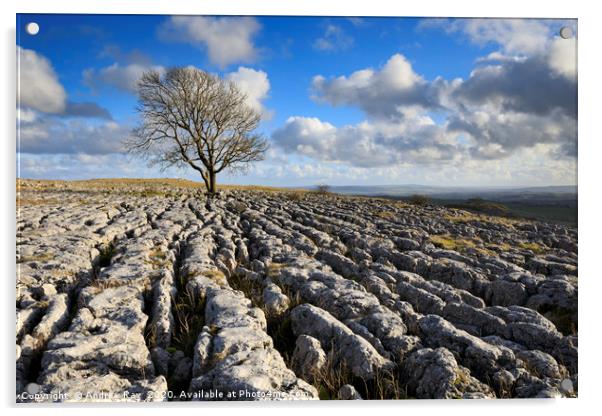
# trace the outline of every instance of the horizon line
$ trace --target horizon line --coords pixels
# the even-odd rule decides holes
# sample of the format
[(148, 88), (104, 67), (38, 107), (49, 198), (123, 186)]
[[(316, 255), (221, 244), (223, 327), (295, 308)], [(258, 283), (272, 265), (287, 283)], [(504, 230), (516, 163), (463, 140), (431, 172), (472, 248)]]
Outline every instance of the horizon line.
[[(380, 187), (424, 187), (439, 188), (443, 189), (448, 188), (508, 188), (512, 189), (531, 188), (564, 187), (578, 187), (578, 184), (551, 184), (541, 185), (537, 184), (525, 185), (438, 185), (411, 183), (367, 184), (347, 184), (339, 185), (329, 184), (325, 181), (316, 181), (316, 183), (300, 185), (269, 185), (258, 183), (248, 183), (244, 184), (238, 183), (222, 183), (217, 186), (258, 186), (288, 188), (309, 188), (316, 187), (320, 185), (326, 185), (332, 188), (357, 187), (371, 188)], [(74, 182), (104, 180), (185, 180), (203, 185), (202, 181), (180, 177), (95, 177), (79, 179), (34, 178), (20, 177), (16, 176), (16, 180), (47, 181), (55, 181)]]

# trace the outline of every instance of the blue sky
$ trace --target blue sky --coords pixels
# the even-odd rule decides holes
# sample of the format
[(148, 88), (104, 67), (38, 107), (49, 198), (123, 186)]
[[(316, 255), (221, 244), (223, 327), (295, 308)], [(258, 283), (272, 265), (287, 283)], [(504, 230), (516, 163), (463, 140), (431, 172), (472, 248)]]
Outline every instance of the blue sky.
[[(562, 25), (576, 30), (576, 21), (386, 18), (280, 17), (191, 17), (107, 15), (26, 15), (17, 16), (17, 40), (20, 68), (18, 107), (20, 177), (67, 179), (98, 177), (186, 177), (199, 180), (192, 170), (171, 169), (164, 172), (124, 153), (120, 142), (137, 122), (135, 80), (145, 70), (191, 65), (241, 83), (252, 105), (263, 113), (260, 130), (271, 143), (266, 159), (250, 167), (246, 174), (224, 174), (220, 182), (278, 185), (311, 185), (317, 183), (370, 185), (412, 183), (447, 185), (555, 185), (576, 183), (576, 39), (562, 39), (556, 34)], [(41, 28), (35, 37), (26, 33), (25, 25), (34, 20)]]

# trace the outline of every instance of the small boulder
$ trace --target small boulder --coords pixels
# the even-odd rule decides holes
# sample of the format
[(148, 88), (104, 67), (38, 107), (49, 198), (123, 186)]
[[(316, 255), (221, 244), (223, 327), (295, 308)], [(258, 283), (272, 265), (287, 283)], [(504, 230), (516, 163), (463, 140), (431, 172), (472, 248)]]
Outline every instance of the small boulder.
[(316, 339), (307, 335), (301, 335), (297, 338), (294, 351), (292, 357), (292, 368), (298, 376), (311, 383), (326, 363), (326, 354), (322, 348), (320, 342)]
[(337, 396), (338, 395), (339, 400), (363, 400), (361, 396), (353, 386), (349, 384), (344, 385), (339, 388)]
[(407, 381), (408, 393), (422, 399), (440, 399), (482, 397), (495, 397), (489, 386), (482, 383), (470, 375), (469, 370), (458, 365), (454, 356), (450, 351), (444, 348), (431, 349), (423, 348), (409, 355), (402, 364), (402, 371), (403, 379)]

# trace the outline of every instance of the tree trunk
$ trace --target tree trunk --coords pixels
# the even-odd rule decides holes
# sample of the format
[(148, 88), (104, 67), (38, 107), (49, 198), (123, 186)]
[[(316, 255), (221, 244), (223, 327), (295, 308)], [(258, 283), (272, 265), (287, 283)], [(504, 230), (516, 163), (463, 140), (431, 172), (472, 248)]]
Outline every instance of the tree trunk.
[(211, 194), (215, 194), (216, 192), (216, 173), (211, 171), (209, 173), (209, 193)]

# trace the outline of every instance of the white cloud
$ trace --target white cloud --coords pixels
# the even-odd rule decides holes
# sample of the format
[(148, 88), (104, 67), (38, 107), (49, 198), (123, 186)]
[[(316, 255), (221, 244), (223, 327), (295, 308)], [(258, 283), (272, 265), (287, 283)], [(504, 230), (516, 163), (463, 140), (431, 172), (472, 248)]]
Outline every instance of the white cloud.
[[(467, 155), (478, 160), (507, 158), (522, 148), (532, 148), (539, 144), (554, 144), (556, 157), (575, 157), (576, 143), (576, 80), (575, 56), (576, 46), (574, 41), (551, 37), (540, 43), (547, 47), (532, 56), (511, 55), (498, 51), (478, 60), (477, 65), (466, 80), (456, 79), (451, 81), (440, 78), (430, 81), (415, 72), (406, 58), (399, 54), (393, 55), (382, 68), (376, 70), (371, 68), (361, 69), (350, 74), (327, 79), (320, 75), (314, 77), (312, 84), (315, 100), (333, 105), (345, 105), (358, 107), (366, 113), (369, 124), (378, 128), (373, 133), (381, 147), (376, 150), (390, 155), (390, 163), (404, 159), (400, 154), (413, 156), (416, 163), (440, 159), (445, 160), (465, 150)], [(306, 144), (300, 147), (287, 149), (309, 156), (314, 152), (323, 161), (325, 157), (357, 164), (354, 154), (330, 156), (329, 150), (316, 145), (308, 149)], [(434, 112), (445, 119), (437, 126), (408, 129), (411, 122), (418, 126), (417, 120), (427, 118)], [(348, 138), (356, 137), (357, 130), (345, 126), (337, 129), (337, 134), (345, 134)], [(299, 136), (292, 130), (289, 138), (282, 138), (287, 143)], [(329, 146), (332, 141), (323, 139), (321, 146)], [(479, 33), (481, 22), (472, 29)], [(491, 28), (484, 32), (492, 37)], [(346, 148), (353, 148), (353, 143), (348, 143)], [(364, 163), (371, 163), (369, 157)]]
[(454, 160), (464, 150), (450, 138), (443, 127), (437, 126), (429, 117), (421, 116), (394, 123), (384, 122), (371, 123), (366, 121), (355, 125), (346, 125), (338, 128), (317, 118), (299, 117), (290, 117), (283, 126), (272, 133), (272, 140), (286, 152), (293, 152), (322, 161), (345, 163), (351, 166), (368, 167), (387, 166), (407, 162), (418, 164)]
[(263, 106), (262, 101), (268, 97), (268, 93), (270, 89), (270, 84), (268, 76), (266, 72), (245, 67), (239, 67), (237, 71), (226, 74), (226, 79), (235, 83), (247, 96), (247, 102), (250, 107), (261, 113), (263, 118), (266, 119), (271, 117), (271, 112)]
[(542, 53), (547, 43), (551, 29), (549, 24), (541, 20), (529, 19), (462, 19), (464, 33), (468, 35), (473, 42), (483, 45), (491, 42), (500, 44), (506, 53), (515, 54), (515, 53), (531, 55), (532, 54)]
[(259, 31), (261, 27), (258, 21), (251, 17), (216, 17), (194, 16), (173, 16), (160, 28), (160, 35), (163, 40), (183, 42), (206, 48), (210, 61), (222, 68), (237, 62), (253, 62), (257, 57), (258, 51), (253, 42), (253, 36)]
[(548, 61), (551, 68), (557, 73), (573, 80), (576, 80), (577, 72), (577, 42), (575, 38), (568, 39), (564, 39), (560, 37), (555, 37), (552, 42), (548, 56)]
[(442, 19), (426, 19), (420, 24), (420, 28), (439, 28), (451, 34), (462, 33), (473, 43), (482, 46), (489, 44), (498, 44), (501, 50), (492, 52), (486, 58), (479, 58), (476, 62), (499, 61), (516, 61), (530, 57), (540, 56), (546, 58), (550, 68), (558, 74), (571, 78), (575, 78), (577, 70), (576, 59), (577, 43), (576, 38), (566, 39), (553, 35), (559, 32), (561, 27), (566, 26), (575, 29), (575, 22), (570, 20), (548, 19)]
[(313, 44), (314, 48), (321, 51), (334, 51), (350, 49), (354, 42), (353, 38), (344, 31), (339, 25), (328, 24), (322, 37), (316, 39)]
[[(133, 158), (127, 155), (117, 153), (101, 154), (66, 153), (44, 154), (20, 153), (18, 160), (18, 175), (23, 178), (44, 179), (83, 179), (112, 177), (116, 178), (125, 177), (163, 177), (167, 176), (176, 177), (183, 176), (184, 172), (173, 168), (163, 172), (156, 168), (150, 168), (145, 161)], [(192, 174), (191, 178), (198, 181), (199, 177)]]
[[(473, 141), (473, 145), (470, 150), (473, 157), (477, 159), (489, 159), (506, 157), (521, 148), (531, 148), (539, 144), (551, 144), (563, 147), (567, 150), (571, 150), (566, 145), (570, 143), (576, 143), (576, 120), (558, 110), (548, 115), (540, 115), (536, 114), (510, 111), (502, 111), (496, 106), (482, 106), (479, 112), (458, 112), (451, 116), (447, 127), (449, 131), (466, 133)], [(565, 156), (575, 157), (575, 155), (565, 150)]]
[(36, 118), (28, 122), (22, 119), (19, 127), (20, 139), (18, 143), (18, 152), (39, 154), (82, 153), (97, 155), (119, 152), (123, 152), (122, 140), (129, 136), (131, 127), (118, 124), (112, 121), (94, 122), (89, 122), (79, 119), (72, 119), (66, 120), (48, 116)]
[(18, 122), (32, 122), (38, 118), (38, 112), (64, 117), (82, 117), (112, 119), (110, 111), (91, 102), (74, 102), (68, 101), (66, 91), (59, 81), (50, 61), (46, 58), (32, 50), (24, 49), (17, 45), (18, 61), (17, 116)]
[[(285, 164), (279, 160), (271, 161), (269, 157), (262, 163), (253, 165), (249, 171), (250, 177), (224, 177), (221, 181), (230, 182), (249, 183), (249, 181), (258, 181), (277, 185), (304, 186), (321, 183), (327, 183), (331, 185), (347, 185), (351, 184), (362, 185), (416, 183), (443, 186), (493, 186), (503, 184), (507, 186), (526, 186), (576, 183), (576, 159), (563, 158), (559, 159), (551, 158), (550, 154), (557, 146), (541, 144), (528, 149), (522, 149), (503, 159), (474, 159), (466, 155), (447, 163), (423, 164), (404, 161), (390, 165), (364, 167), (319, 160), (307, 157), (289, 157)], [(273, 150), (285, 154), (283, 149), (274, 146)]]
[(121, 66), (118, 62), (98, 70), (94, 69), (86, 69), (83, 73), (83, 82), (88, 86), (93, 89), (99, 88), (103, 84), (122, 90), (134, 93), (136, 92), (136, 86), (143, 73), (149, 70), (153, 69), (161, 73), (165, 72), (165, 68), (161, 66), (155, 66), (138, 63), (133, 63)]
[(496, 105), (499, 112), (513, 111), (543, 115), (552, 113), (559, 109), (576, 118), (576, 103), (574, 99), (576, 92), (576, 78), (569, 78), (557, 75), (557, 70), (551, 67), (547, 55), (530, 57), (520, 60), (511, 60), (477, 67), (466, 81), (457, 84), (452, 94), (450, 102), (466, 106)]
[(19, 108), (21, 107), (17, 108), (17, 120), (20, 122), (34, 122), (37, 117), (37, 115), (35, 111), (30, 109), (24, 108)]
[(560, 24), (558, 20), (516, 19), (498, 19), (494, 18), (488, 19), (471, 18), (467, 19), (424, 19), (418, 26), (423, 29), (439, 28), (450, 34), (460, 33), (467, 37), (472, 43), (482, 46), (489, 44), (498, 44), (505, 54), (523, 54), (530, 55), (542, 53), (546, 47), (552, 32), (559, 30)]
[(369, 68), (356, 71), (350, 75), (327, 79), (320, 75), (313, 77), (312, 86), (315, 100), (329, 103), (333, 105), (357, 105), (368, 114), (374, 117), (385, 118), (398, 118), (408, 111), (413, 111), (417, 107), (432, 107), (433, 103), (429, 84), (419, 75), (414, 71), (409, 61), (402, 54), (394, 54), (379, 71)]
[(19, 106), (27, 107), (44, 112), (51, 113), (61, 113), (65, 110), (67, 95), (56, 74), (49, 60), (32, 50), (22, 48), (17, 45), (18, 63), (18, 75), (17, 101)]
[(484, 57), (480, 57), (476, 59), (476, 63), (483, 63), (516, 62), (520, 62), (526, 60), (526, 56), (507, 55), (499, 51), (494, 51)]

